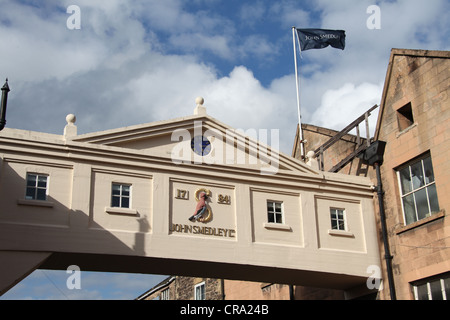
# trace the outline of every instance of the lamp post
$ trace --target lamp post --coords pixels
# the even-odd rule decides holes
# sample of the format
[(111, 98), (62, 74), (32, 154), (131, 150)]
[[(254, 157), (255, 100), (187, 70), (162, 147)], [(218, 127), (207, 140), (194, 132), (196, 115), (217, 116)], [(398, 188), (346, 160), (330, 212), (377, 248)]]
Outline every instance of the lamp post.
[(8, 85), (8, 79), (6, 79), (6, 81), (2, 88), (1, 89), (2, 93), (1, 98), (0, 119), (0, 130), (1, 130), (5, 127), (6, 123), (6, 117), (7, 99), (10, 89)]
[(396, 294), (393, 275), (392, 265), (392, 261), (393, 257), (390, 252), (386, 222), (384, 203), (384, 194), (381, 177), (380, 168), (383, 162), (383, 158), (386, 144), (386, 142), (378, 140), (372, 143), (364, 152), (362, 156), (363, 160), (370, 165), (374, 166), (376, 171), (377, 181), (378, 184), (376, 188), (378, 199), (379, 204), (380, 218), (385, 255), (386, 267), (387, 274), (390, 292), (391, 300), (396, 300)]

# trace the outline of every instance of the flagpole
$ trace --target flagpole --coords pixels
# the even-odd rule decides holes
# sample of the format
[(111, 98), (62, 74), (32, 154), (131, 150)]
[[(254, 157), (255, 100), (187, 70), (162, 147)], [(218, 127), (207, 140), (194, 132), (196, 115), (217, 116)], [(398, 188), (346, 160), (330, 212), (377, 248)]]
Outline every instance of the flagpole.
[[(294, 57), (295, 69), (296, 85), (297, 99), (298, 115), (299, 135), (299, 139), (301, 155), (301, 160), (305, 159), (304, 158), (305, 153), (304, 152), (303, 135), (301, 123), (300, 99), (300, 95), (299, 80), (298, 71), (297, 56), (295, 40), (295, 34), (296, 28), (292, 26), (293, 41)], [(299, 43), (300, 49), (301, 51), (301, 47)]]

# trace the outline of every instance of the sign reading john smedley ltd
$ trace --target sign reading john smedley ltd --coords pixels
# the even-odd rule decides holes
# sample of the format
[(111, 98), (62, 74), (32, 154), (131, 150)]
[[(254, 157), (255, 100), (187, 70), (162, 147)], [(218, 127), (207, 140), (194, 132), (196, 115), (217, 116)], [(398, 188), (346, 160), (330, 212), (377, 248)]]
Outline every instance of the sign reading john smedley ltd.
[(236, 231), (233, 229), (220, 228), (201, 226), (181, 224), (172, 224), (169, 231), (173, 232), (191, 234), (199, 234), (204, 235), (221, 237), (230, 238), (235, 238)]
[[(175, 233), (179, 233), (211, 236), (227, 238), (235, 238), (237, 232), (233, 229), (217, 227), (212, 227), (193, 224), (198, 222), (203, 223), (209, 223), (212, 219), (212, 211), (208, 204), (211, 200), (212, 194), (210, 190), (205, 188), (200, 188), (195, 191), (194, 197), (197, 202), (193, 215), (188, 218), (189, 223), (172, 223), (169, 228), (169, 232)], [(189, 191), (184, 189), (176, 189), (174, 193), (174, 198), (178, 200), (189, 200)], [(231, 196), (218, 193), (217, 196), (217, 204), (228, 205), (231, 203)]]

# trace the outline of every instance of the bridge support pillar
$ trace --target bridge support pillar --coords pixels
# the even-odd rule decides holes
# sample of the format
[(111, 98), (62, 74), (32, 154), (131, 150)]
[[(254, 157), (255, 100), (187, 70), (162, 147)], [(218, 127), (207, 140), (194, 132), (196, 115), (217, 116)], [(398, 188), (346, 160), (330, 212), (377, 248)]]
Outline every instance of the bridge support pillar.
[(0, 296), (1, 296), (27, 276), (40, 266), (51, 254), (47, 252), (38, 252), (16, 251), (0, 251)]

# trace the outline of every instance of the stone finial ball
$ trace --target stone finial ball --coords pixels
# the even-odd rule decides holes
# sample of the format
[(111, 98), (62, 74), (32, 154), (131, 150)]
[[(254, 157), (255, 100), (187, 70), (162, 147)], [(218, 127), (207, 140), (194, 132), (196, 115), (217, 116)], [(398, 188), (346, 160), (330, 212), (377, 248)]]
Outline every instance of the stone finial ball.
[(195, 101), (196, 104), (199, 105), (203, 105), (204, 101), (204, 98), (202, 97), (197, 97)]
[(314, 158), (315, 153), (313, 152), (315, 151), (308, 151), (307, 155), (305, 156), (310, 159)]
[(73, 114), (69, 114), (66, 116), (66, 120), (68, 124), (72, 124), (76, 122), (76, 116)]

